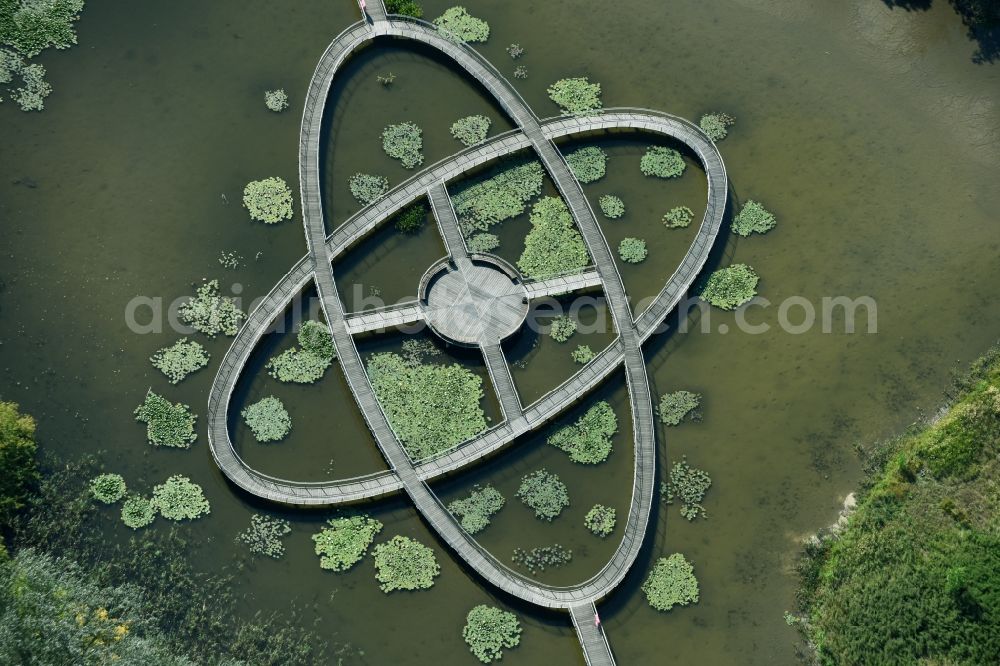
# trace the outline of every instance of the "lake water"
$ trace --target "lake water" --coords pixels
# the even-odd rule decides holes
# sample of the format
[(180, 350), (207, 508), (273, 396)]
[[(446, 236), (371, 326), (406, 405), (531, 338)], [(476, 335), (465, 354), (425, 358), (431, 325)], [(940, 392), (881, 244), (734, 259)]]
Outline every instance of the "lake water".
[[(878, 0), (729, 0), (721, 2), (632, 0), (602, 5), (516, 0), (466, 4), (493, 29), (482, 51), (506, 74), (514, 69), (504, 47), (518, 41), (530, 76), (517, 87), (541, 116), (557, 113), (544, 89), (559, 77), (586, 76), (602, 84), (605, 105), (657, 108), (696, 120), (705, 111), (725, 111), (738, 120), (721, 147), (736, 199), (759, 199), (778, 216), (778, 227), (762, 238), (720, 238), (717, 263), (748, 262), (761, 274), (760, 293), (775, 305), (755, 310), (749, 319), (773, 325), (765, 335), (739, 333), (734, 315), (716, 310), (692, 319), (692, 331), (657, 336), (645, 347), (654, 394), (685, 388), (704, 394), (703, 421), (659, 431), (660, 479), (680, 456), (712, 475), (705, 519), (687, 523), (674, 506), (659, 506), (637, 568), (599, 610), (620, 663), (794, 663), (797, 637), (781, 616), (794, 606), (791, 565), (803, 536), (830, 522), (859, 475), (853, 444), (888, 435), (937, 408), (950, 370), (980, 354), (998, 336), (1000, 118), (1000, 68), (971, 62), (975, 48), (946, 2), (926, 11), (891, 9)], [(203, 340), (213, 356), (212, 366), (172, 388), (146, 360), (177, 334), (135, 335), (125, 326), (125, 305), (137, 294), (174, 301), (208, 276), (248, 301), (264, 294), (306, 250), (299, 217), (271, 228), (249, 222), (239, 199), (248, 180), (279, 175), (296, 188), (300, 104), (317, 59), (331, 39), (359, 16), (355, 4), (340, 0), (283, 6), (262, 2), (89, 3), (79, 24), (79, 47), (42, 56), (55, 90), (42, 114), (24, 114), (4, 103), (0, 173), (0, 360), (3, 396), (37, 417), (42, 446), (67, 457), (102, 450), (108, 467), (141, 491), (178, 472), (205, 486), (212, 516), (184, 527), (204, 543), (194, 554), (206, 569), (229, 565), (242, 549), (232, 541), (254, 511), (269, 511), (293, 521), (284, 560), (259, 562), (239, 576), (247, 612), (305, 605), (326, 636), (364, 651), (366, 663), (474, 663), (460, 636), (465, 613), (477, 603), (495, 603), (515, 609), (525, 626), (520, 647), (504, 660), (524, 664), (576, 663), (582, 659), (568, 619), (501, 600), (450, 555), (402, 497), (366, 506), (386, 526), (381, 538), (404, 533), (434, 547), (443, 571), (429, 592), (382, 594), (369, 558), (344, 575), (320, 571), (309, 537), (331, 513), (276, 509), (233, 490), (213, 466), (203, 433), (190, 451), (152, 450), (131, 415), (149, 387), (204, 414), (211, 377), (229, 339)], [(379, 134), (387, 123), (411, 120), (422, 127), (428, 165), (460, 148), (447, 129), (455, 119), (476, 112), (491, 116), (495, 133), (509, 127), (495, 106), (445, 62), (427, 52), (387, 43), (360, 52), (336, 81), (325, 156), (328, 220), (336, 224), (358, 209), (345, 184), (354, 171), (383, 173), (396, 185), (410, 174), (382, 153)], [(481, 540), (504, 561), (518, 548), (558, 543), (575, 551), (571, 565), (541, 575), (555, 584), (586, 578), (601, 566), (613, 546), (584, 532), (581, 517), (595, 501), (625, 509), (631, 481), (630, 424), (622, 375), (616, 373), (580, 407), (607, 398), (621, 418), (614, 453), (602, 467), (574, 466), (538, 432), (483, 466), (434, 485), (449, 501), (478, 484), (492, 482), (509, 500)], [(279, 386), (260, 369), (270, 354), (294, 340), (276, 334), (262, 344), (233, 406), (274, 393), (289, 406), (295, 430), (283, 444), (260, 446), (236, 423), (234, 433), (241, 452), (264, 471), (311, 480), (360, 474), (386, 467), (334, 366), (315, 387)], [(619, 194), (629, 210), (622, 220), (601, 222), (612, 244), (631, 234), (648, 239), (650, 258), (622, 271), (633, 300), (654, 294), (684, 252), (694, 230), (666, 230), (658, 217), (675, 205), (703, 206), (705, 183), (696, 164), (676, 183), (643, 178), (637, 164), (647, 141), (639, 134), (594, 139), (610, 153), (607, 178), (586, 187), (588, 195)], [(406, 297), (443, 248), (431, 225), (412, 237), (382, 231), (336, 264), (337, 279), (392, 300)], [(839, 295), (876, 300), (878, 334), (820, 331), (793, 334), (779, 330), (778, 303), (797, 295), (814, 304)], [(521, 394), (531, 401), (574, 371), (567, 354), (579, 342), (604, 347), (614, 333), (591, 333), (561, 345), (523, 333), (506, 344)], [(702, 589), (698, 605), (660, 614), (649, 608), (639, 588), (655, 558), (680, 551), (693, 563)], [(569, 487), (571, 507), (551, 524), (535, 520), (513, 495), (522, 474), (543, 466), (560, 474)], [(515, 255), (528, 224), (526, 216), (501, 225), (502, 252)], [(282, 115), (264, 109), (263, 90), (285, 87), (293, 105)], [(224, 249), (244, 256), (241, 268), (227, 272), (216, 260)], [(390, 337), (364, 340), (363, 354), (396, 346)], [(114, 509), (107, 510), (108, 534), (125, 535)], [(428, 0), (427, 16), (439, 15), (449, 3)], [(397, 81), (384, 89), (374, 77), (392, 71)], [(482, 373), (478, 359), (461, 354), (455, 358)], [(498, 414), (487, 389), (486, 411)]]

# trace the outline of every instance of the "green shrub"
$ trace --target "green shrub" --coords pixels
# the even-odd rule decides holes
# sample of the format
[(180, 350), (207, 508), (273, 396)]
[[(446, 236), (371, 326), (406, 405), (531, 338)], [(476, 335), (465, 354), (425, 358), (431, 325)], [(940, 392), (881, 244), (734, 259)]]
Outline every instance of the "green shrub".
[(257, 181), (252, 181), (245, 186), (243, 197), (243, 205), (249, 211), (251, 219), (269, 224), (274, 224), (293, 217), (293, 200), (292, 193), (286, 182), (281, 177), (271, 177)]
[(776, 226), (776, 220), (773, 214), (768, 211), (759, 203), (749, 199), (733, 220), (732, 227), (733, 232), (743, 237), (747, 237), (752, 233), (765, 233)]
[(280, 559), (286, 551), (282, 540), (284, 536), (291, 532), (291, 527), (289, 521), (280, 518), (276, 518), (258, 514), (253, 514), (250, 518), (250, 526), (244, 531), (239, 534), (238, 539), (249, 547), (251, 554), (266, 556), (275, 559)]
[(524, 476), (516, 495), (526, 506), (534, 511), (537, 518), (544, 519), (550, 521), (559, 515), (565, 507), (569, 505), (569, 499), (567, 487), (557, 475), (548, 473), (545, 469), (541, 469)]
[(717, 270), (710, 276), (700, 296), (709, 303), (726, 310), (731, 310), (751, 300), (756, 294), (756, 288), (760, 278), (752, 268), (745, 264), (735, 264), (728, 267)]
[(694, 575), (692, 565), (679, 553), (674, 553), (668, 557), (659, 559), (642, 587), (649, 603), (655, 610), (668, 611), (676, 605), (687, 605), (691, 603), (697, 603), (699, 599), (699, 589), (698, 582)]
[(595, 535), (604, 538), (612, 533), (616, 524), (616, 509), (595, 503), (594, 507), (585, 516), (584, 523), (588, 530)]
[(629, 237), (627, 237), (620, 242), (618, 250), (621, 260), (630, 263), (639, 263), (646, 259), (648, 252), (645, 240)]
[(368, 205), (380, 198), (389, 190), (389, 180), (383, 176), (360, 173), (356, 173), (349, 178), (349, 188), (352, 195), (357, 201), (363, 205)]
[(288, 96), (284, 89), (278, 89), (276, 90), (265, 91), (265, 103), (267, 108), (274, 112), (280, 112), (288, 108), (289, 104), (288, 100)]
[(577, 331), (577, 322), (569, 316), (565, 315), (561, 315), (556, 317), (551, 321), (549, 335), (555, 341), (561, 343), (565, 342)]
[(302, 323), (297, 336), (300, 348), (291, 348), (286, 350), (269, 360), (265, 367), (273, 378), (283, 382), (302, 383), (313, 383), (321, 378), (336, 356), (331, 333), (326, 325), (310, 320)]
[(30, 416), (20, 413), (17, 403), (0, 401), (0, 543), (4, 532), (10, 528), (15, 517), (27, 504), (39, 477), (36, 460), (35, 422)]
[(291, 419), (281, 400), (273, 396), (268, 396), (242, 410), (241, 414), (257, 441), (261, 443), (279, 441), (289, 434), (292, 427)]
[(661, 491), (667, 504), (672, 504), (675, 497), (679, 497), (681, 501), (680, 513), (690, 522), (706, 513), (701, 503), (712, 482), (708, 474), (703, 470), (688, 466), (685, 456), (681, 461), (675, 462), (670, 472), (669, 483), (662, 483)]
[(404, 168), (411, 169), (422, 164), (424, 160), (422, 152), (422, 130), (412, 122), (403, 122), (403, 123), (387, 126), (382, 132), (383, 148), (387, 155), (400, 161)]
[(590, 260), (584, 241), (562, 199), (557, 197), (544, 197), (533, 205), (530, 220), (532, 227), (525, 239), (525, 248), (516, 265), (525, 276), (536, 279), (542, 279), (556, 275), (578, 271), (588, 265)]
[(583, 115), (599, 111), (602, 105), (601, 98), (601, 85), (597, 83), (590, 83), (586, 77), (561, 79), (550, 86), (547, 91), (551, 100), (561, 107), (562, 115), (566, 116)]
[(450, 448), (482, 432), (486, 426), (485, 416), (480, 403), (483, 396), (482, 378), (460, 365), (409, 364), (400, 356), (394, 353), (379, 353), (372, 356), (367, 363), (368, 374), (376, 394), (393, 430), (412, 459), (418, 460)]
[(574, 175), (581, 183), (589, 183), (597, 181), (606, 174), (607, 153), (599, 147), (590, 146), (578, 149), (565, 156), (566, 161)]
[(603, 214), (610, 219), (617, 219), (622, 217), (625, 213), (625, 206), (621, 198), (614, 195), (602, 195), (599, 199), (599, 206)]
[(219, 293), (219, 280), (211, 280), (203, 283), (196, 291), (196, 296), (180, 306), (178, 310), (178, 314), (182, 322), (207, 336), (212, 337), (220, 333), (233, 337), (246, 316), (237, 306), (231, 297), (222, 297)]
[(383, 592), (388, 593), (397, 590), (411, 590), (426, 589), (433, 586), (435, 577), (440, 574), (440, 567), (436, 560), (433, 550), (417, 541), (406, 537), (397, 535), (387, 542), (376, 545), (373, 552), (376, 570), (376, 577)]
[(596, 355), (588, 345), (578, 345), (571, 354), (573, 361), (579, 364), (585, 364), (591, 361)]
[(204, 367), (209, 363), (210, 357), (207, 351), (198, 342), (185, 338), (181, 338), (171, 346), (163, 348), (154, 353), (150, 360), (154, 367), (162, 372), (169, 380), (171, 384), (177, 384), (190, 374)]
[(599, 401), (573, 424), (562, 428), (548, 438), (547, 443), (560, 449), (567, 453), (573, 462), (585, 464), (595, 464), (605, 461), (612, 451), (612, 438), (618, 427), (618, 420), (614, 411), (606, 401)]
[(73, 26), (84, 6), (84, 0), (57, 0), (33, 1), (3, 0), (0, 4), (0, 44), (12, 47), (26, 58), (34, 57), (47, 48), (66, 49), (78, 43)]
[(659, 417), (662, 423), (671, 426), (677, 426), (700, 405), (701, 395), (685, 390), (681, 390), (671, 393), (664, 394), (661, 398), (658, 408)]
[(409, 206), (402, 211), (397, 217), (395, 221), (395, 226), (396, 230), (404, 233), (413, 233), (421, 229), (426, 221), (429, 210), (425, 203), (420, 202)]
[(478, 233), (467, 239), (467, 247), (470, 252), (490, 252), (499, 247), (500, 243), (499, 239), (496, 235), (487, 233)]
[(504, 169), (489, 178), (460, 190), (451, 199), (464, 234), (468, 236), (477, 231), (487, 231), (492, 226), (523, 213), (528, 201), (541, 192), (544, 176), (542, 165), (536, 160)]
[(728, 128), (735, 123), (735, 119), (724, 113), (710, 113), (702, 116), (699, 122), (699, 126), (709, 137), (714, 143), (725, 139), (728, 133)]
[(423, 9), (421, 5), (413, 0), (385, 0), (385, 7), (388, 14), (404, 15), (420, 19), (423, 15)]
[(488, 117), (481, 115), (472, 115), (460, 119), (453, 123), (450, 129), (452, 136), (466, 146), (470, 147), (483, 142), (488, 134), (491, 125), (491, 121)]
[(460, 500), (456, 500), (448, 504), (448, 510), (460, 519), (462, 527), (470, 534), (476, 534), (489, 526), (492, 516), (500, 510), (505, 504), (505, 499), (502, 494), (490, 485), (481, 488), (476, 486), (467, 498)]
[(150, 390), (146, 395), (144, 402), (134, 410), (135, 419), (147, 425), (147, 440), (155, 446), (163, 446), (179, 448), (188, 448), (198, 438), (195, 429), (196, 415), (191, 412), (189, 406), (179, 403), (172, 403)]
[(643, 175), (665, 178), (681, 177), (687, 167), (682, 156), (677, 150), (659, 146), (650, 146), (640, 160), (640, 168)]
[(156, 513), (156, 509), (151, 500), (141, 496), (137, 496), (133, 495), (126, 498), (122, 505), (121, 514), (121, 519), (124, 524), (131, 529), (136, 530), (147, 526), (154, 521)]
[(436, 18), (433, 22), (444, 35), (458, 42), (486, 42), (491, 32), (488, 23), (481, 19), (471, 16), (463, 6), (455, 6), (446, 10), (440, 17)]
[(684, 206), (680, 206), (671, 209), (663, 216), (662, 221), (667, 228), (684, 228), (688, 227), (693, 219), (694, 215), (693, 211), (689, 208)]
[(125, 496), (127, 490), (125, 480), (121, 475), (113, 473), (106, 473), (98, 476), (91, 480), (90, 485), (90, 491), (93, 498), (105, 504), (112, 504), (117, 502)]
[(170, 520), (179, 521), (187, 519), (192, 520), (210, 513), (210, 506), (208, 501), (204, 496), (202, 488), (186, 477), (178, 475), (170, 476), (164, 483), (153, 487), (152, 504), (162, 517)]
[(572, 550), (565, 548), (558, 544), (550, 546), (536, 547), (528, 551), (518, 548), (514, 549), (511, 560), (515, 565), (525, 568), (532, 576), (539, 572), (543, 572), (548, 568), (558, 568), (572, 561)]
[(474, 655), (483, 663), (502, 660), (503, 648), (515, 648), (520, 642), (521, 627), (515, 614), (497, 608), (479, 604), (469, 612), (462, 633), (463, 638)]
[(315, 552), (320, 558), (320, 565), (322, 569), (336, 571), (347, 571), (363, 558), (375, 537), (383, 529), (383, 524), (379, 521), (364, 515), (356, 515), (348, 517), (340, 517), (329, 520), (326, 527), (311, 537), (315, 544)]

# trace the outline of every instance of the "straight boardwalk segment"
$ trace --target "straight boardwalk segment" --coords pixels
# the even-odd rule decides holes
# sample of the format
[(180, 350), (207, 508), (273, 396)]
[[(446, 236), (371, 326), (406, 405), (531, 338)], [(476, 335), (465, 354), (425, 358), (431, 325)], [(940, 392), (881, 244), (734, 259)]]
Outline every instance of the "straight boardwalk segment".
[[(431, 24), (395, 16), (385, 18), (381, 0), (367, 0), (370, 20), (350, 27), (331, 43), (316, 67), (304, 105), (300, 147), (301, 202), (309, 255), (293, 267), (250, 315), (220, 365), (209, 399), (209, 440), (214, 459), (230, 480), (257, 496), (292, 504), (335, 505), (404, 490), (439, 536), (485, 580), (512, 595), (543, 607), (569, 609), (589, 665), (614, 663), (602, 628), (594, 624), (595, 604), (619, 584), (638, 555), (649, 518), (655, 470), (652, 405), (641, 346), (681, 298), (703, 266), (720, 227), (725, 206), (727, 186), (725, 170), (715, 145), (691, 123), (668, 115), (642, 110), (618, 110), (581, 118), (558, 118), (541, 123), (507, 81), (472, 49), (443, 37)], [(574, 283), (538, 285), (531, 295), (549, 295), (551, 289), (602, 286), (620, 337), (567, 382), (522, 410), (499, 345), (481, 346), (508, 420), (468, 442), (424, 461), (410, 461), (379, 405), (352, 336), (357, 330), (417, 316), (417, 310), (406, 305), (379, 313), (345, 314), (331, 271), (331, 260), (401, 207), (428, 192), (437, 214), (445, 202), (454, 217), (443, 182), (481, 164), (529, 145), (536, 151), (578, 224), (594, 263), (594, 269), (576, 277)], [(465, 532), (425, 483), (499, 451), (513, 439), (558, 415), (624, 362), (632, 412), (635, 468), (631, 501), (620, 542), (608, 563), (591, 579), (569, 587), (545, 586), (505, 567)], [(519, 128), (460, 153), (417, 174), (327, 236), (321, 199), (319, 153), (324, 108), (333, 76), (352, 51), (380, 34), (420, 41), (451, 57), (493, 94)], [(310, 280), (314, 281), (337, 349), (340, 367), (391, 470), (358, 478), (321, 483), (302, 483), (273, 478), (251, 469), (238, 456), (228, 435), (228, 406), (238, 378), (256, 343)], [(697, 236), (686, 257), (647, 310), (633, 318), (613, 257), (582, 189), (551, 140), (559, 135), (616, 128), (637, 128), (671, 136), (687, 144), (701, 160), (709, 180), (708, 206)], [(454, 258), (467, 252), (460, 234), (455, 244), (441, 228)]]
[(444, 182), (440, 181), (431, 186), (428, 190), (428, 194), (439, 229), (448, 251), (452, 258), (459, 262), (468, 258), (468, 250), (451, 200)]

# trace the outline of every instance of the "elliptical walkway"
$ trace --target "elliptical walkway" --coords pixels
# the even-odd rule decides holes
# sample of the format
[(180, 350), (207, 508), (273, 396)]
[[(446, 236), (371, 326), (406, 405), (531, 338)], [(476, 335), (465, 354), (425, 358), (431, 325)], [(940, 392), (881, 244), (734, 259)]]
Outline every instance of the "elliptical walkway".
[[(721, 222), (727, 187), (723, 163), (710, 139), (688, 122), (661, 114), (633, 111), (554, 120), (543, 126), (511, 86), (470, 47), (449, 40), (428, 24), (398, 17), (384, 19), (372, 11), (373, 23), (360, 23), (347, 29), (330, 45), (315, 70), (304, 109), (300, 147), (300, 187), (310, 257), (296, 265), (255, 310), (220, 367), (209, 401), (210, 442), (215, 460), (231, 480), (256, 495), (292, 504), (336, 504), (404, 489), (425, 518), (456, 553), (490, 583), (521, 599), (546, 607), (570, 609), (589, 663), (614, 663), (606, 640), (594, 640), (599, 624), (587, 630), (581, 618), (593, 615), (594, 603), (613, 589), (623, 578), (640, 550), (652, 500), (655, 457), (651, 400), (640, 346), (686, 291), (704, 263)], [(505, 423), (454, 449), (416, 464), (407, 457), (379, 406), (354, 343), (330, 269), (331, 259), (414, 196), (408, 189), (446, 179), (434, 171), (461, 173), (474, 165), (529, 145), (535, 149), (571, 210), (593, 258), (620, 337), (565, 384), (524, 410), (522, 417)], [(508, 569), (485, 551), (463, 530), (427, 486), (425, 480), (457, 469), (494, 452), (519, 435), (553, 417), (605, 377), (624, 359), (632, 408), (636, 465), (631, 505), (622, 540), (609, 562), (594, 578), (574, 586), (560, 588), (542, 585)], [(521, 129), (470, 149), (441, 165), (427, 169), (336, 230), (326, 239), (320, 189), (319, 150), (323, 110), (334, 73), (354, 49), (377, 35), (389, 35), (423, 42), (452, 57), (491, 92)], [(226, 423), (229, 400), (237, 378), (258, 339), (293, 296), (310, 280), (315, 280), (345, 375), (391, 471), (331, 484), (303, 484), (269, 478), (246, 466), (233, 450)], [(698, 237), (680, 266), (649, 309), (633, 320), (614, 261), (583, 192), (550, 139), (571, 132), (616, 127), (645, 129), (675, 137), (690, 146), (701, 160), (709, 179), (708, 204)]]

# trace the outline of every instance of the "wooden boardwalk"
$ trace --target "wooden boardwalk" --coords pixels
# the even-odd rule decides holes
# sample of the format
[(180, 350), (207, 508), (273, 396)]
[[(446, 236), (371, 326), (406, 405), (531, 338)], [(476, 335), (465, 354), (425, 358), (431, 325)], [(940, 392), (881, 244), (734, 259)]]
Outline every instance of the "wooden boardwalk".
[(588, 666), (614, 666), (615, 661), (603, 627), (599, 622), (597, 610), (594, 603), (584, 603), (570, 608), (571, 619), (581, 645), (584, 651), (585, 660)]
[[(402, 490), (450, 548), (489, 583), (521, 599), (544, 607), (570, 609), (589, 664), (614, 663), (602, 628), (587, 629), (582, 618), (625, 577), (641, 547), (652, 503), (655, 465), (652, 407), (641, 346), (684, 294), (704, 264), (721, 223), (728, 189), (724, 167), (715, 146), (701, 131), (683, 119), (644, 110), (614, 110), (587, 117), (539, 121), (510, 84), (473, 49), (445, 38), (430, 24), (400, 17), (383, 18), (380, 0), (368, 2), (370, 20), (351, 26), (331, 43), (316, 67), (304, 105), (300, 146), (301, 201), (309, 254), (289, 271), (248, 318), (221, 363), (209, 399), (209, 438), (212, 454), (223, 473), (237, 485), (258, 496), (288, 504), (329, 505), (358, 501)], [(522, 408), (509, 374), (499, 345), (483, 345), (483, 351), (507, 419), (474, 439), (429, 459), (415, 462), (408, 458), (378, 404), (353, 338), (353, 333), (402, 314), (407, 306), (361, 315), (345, 313), (330, 268), (332, 260), (399, 208), (429, 191), (436, 210), (444, 201), (434, 201), (434, 187), (478, 165), (526, 147), (533, 147), (574, 216), (594, 261), (594, 270), (577, 280), (582, 286), (604, 288), (619, 337), (567, 382), (526, 408)], [(427, 486), (427, 481), (494, 454), (516, 438), (556, 416), (624, 363), (632, 410), (635, 469), (631, 502), (618, 546), (610, 560), (593, 578), (573, 586), (555, 587), (541, 584), (507, 568), (466, 533)], [(423, 42), (449, 56), (490, 91), (519, 127), (423, 170), (326, 236), (319, 158), (323, 111), (334, 74), (354, 50), (380, 34)], [(258, 340), (309, 282), (314, 281), (337, 349), (340, 366), (390, 470), (362, 477), (322, 483), (304, 483), (272, 478), (250, 468), (237, 455), (228, 433), (228, 407), (236, 382)], [(701, 160), (709, 179), (708, 206), (695, 242), (650, 307), (633, 318), (622, 281), (590, 205), (551, 139), (573, 133), (618, 128), (640, 129), (673, 137), (687, 144)], [(535, 292), (567, 287), (550, 283)]]

